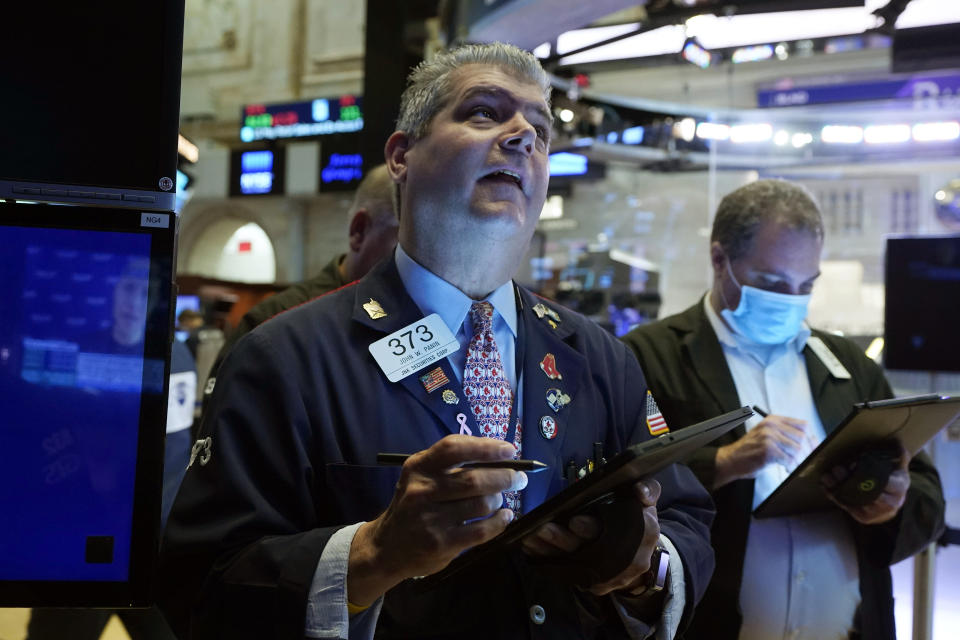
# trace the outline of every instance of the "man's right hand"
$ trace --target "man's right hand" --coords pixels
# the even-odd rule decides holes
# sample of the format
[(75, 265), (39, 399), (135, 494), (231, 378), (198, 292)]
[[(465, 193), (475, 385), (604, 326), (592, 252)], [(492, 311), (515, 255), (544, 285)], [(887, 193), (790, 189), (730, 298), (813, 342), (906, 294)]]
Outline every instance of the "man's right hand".
[(781, 463), (788, 469), (792, 470), (810, 450), (806, 421), (778, 415), (769, 415), (735, 442), (718, 448), (716, 458), (716, 471), (713, 489), (717, 489), (735, 480), (755, 477), (759, 471), (769, 464)]
[(503, 531), (513, 518), (512, 510), (502, 507), (502, 492), (522, 490), (528, 482), (524, 473), (506, 469), (458, 469), (465, 462), (511, 460), (517, 450), (512, 445), (499, 440), (461, 435), (449, 435), (426, 450), (413, 455), (404, 463), (394, 496), (388, 507), (378, 518), (359, 527), (351, 545), (348, 569), (348, 600), (358, 606), (368, 605), (404, 579), (434, 573), (442, 569), (463, 550), (491, 539)]

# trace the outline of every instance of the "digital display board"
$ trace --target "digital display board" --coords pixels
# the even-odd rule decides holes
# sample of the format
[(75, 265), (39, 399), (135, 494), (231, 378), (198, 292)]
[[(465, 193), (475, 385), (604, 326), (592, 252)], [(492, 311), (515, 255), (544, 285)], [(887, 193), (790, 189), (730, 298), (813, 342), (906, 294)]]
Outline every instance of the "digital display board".
[(356, 189), (363, 176), (362, 167), (363, 161), (360, 149), (360, 134), (346, 134), (323, 139), (320, 145), (320, 169), (318, 187), (319, 192), (348, 191)]
[(319, 98), (307, 101), (275, 104), (255, 104), (245, 105), (242, 111), (240, 137), (243, 142), (251, 142), (263, 140), (298, 138), (360, 132), (363, 127), (362, 98), (358, 96), (345, 95), (337, 98)]
[(266, 149), (234, 150), (231, 155), (231, 167), (230, 196), (269, 195), (276, 195), (283, 194), (285, 177), (284, 168), (284, 149)]

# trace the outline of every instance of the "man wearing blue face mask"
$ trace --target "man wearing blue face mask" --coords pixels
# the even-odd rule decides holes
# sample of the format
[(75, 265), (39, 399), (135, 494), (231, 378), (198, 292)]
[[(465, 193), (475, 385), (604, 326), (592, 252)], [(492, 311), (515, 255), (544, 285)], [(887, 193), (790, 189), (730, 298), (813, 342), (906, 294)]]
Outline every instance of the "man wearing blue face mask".
[(883, 493), (871, 504), (798, 517), (753, 520), (750, 512), (838, 425), (854, 403), (893, 396), (880, 368), (849, 340), (810, 329), (805, 323), (810, 294), (818, 274), (824, 231), (818, 206), (804, 187), (780, 180), (760, 180), (729, 193), (719, 204), (711, 237), (712, 288), (701, 301), (681, 313), (634, 330), (623, 338), (636, 354), (663, 415), (671, 426), (688, 425), (743, 405), (757, 406), (770, 415), (758, 416), (694, 455), (687, 463), (712, 494), (718, 511), (711, 534), (718, 566), (686, 636), (690, 640), (869, 638), (883, 640), (895, 638), (891, 581), (888, 566), (915, 553), (937, 538), (943, 526), (944, 505), (939, 476), (924, 453), (910, 460), (903, 454)]

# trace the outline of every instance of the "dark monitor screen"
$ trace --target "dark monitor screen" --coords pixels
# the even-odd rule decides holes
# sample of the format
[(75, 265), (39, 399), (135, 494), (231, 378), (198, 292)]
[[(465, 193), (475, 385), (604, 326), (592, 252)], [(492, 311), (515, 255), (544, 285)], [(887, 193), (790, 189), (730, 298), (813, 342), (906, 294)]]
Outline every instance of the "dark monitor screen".
[(103, 0), (96, 2), (5, 2), (3, 21), (7, 28), (0, 40), (0, 79), (3, 90), (0, 111), (0, 197), (173, 210), (175, 193), (184, 0), (153, 0), (146, 2)]
[(960, 371), (960, 325), (957, 320), (960, 316), (960, 235), (906, 238), (891, 238), (887, 240), (886, 258), (885, 333), (884, 362), (886, 367), (893, 369), (933, 371)]
[(0, 538), (0, 606), (121, 606), (148, 603), (150, 581), (156, 558), (172, 313), (172, 275), (175, 215), (108, 208), (0, 203), (0, 298), (4, 306), (0, 319), (0, 499), (3, 516)]

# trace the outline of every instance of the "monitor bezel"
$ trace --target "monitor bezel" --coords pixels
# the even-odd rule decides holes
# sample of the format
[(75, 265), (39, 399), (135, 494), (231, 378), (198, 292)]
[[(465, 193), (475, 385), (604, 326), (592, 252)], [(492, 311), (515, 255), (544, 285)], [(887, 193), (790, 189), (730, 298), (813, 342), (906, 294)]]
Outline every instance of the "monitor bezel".
[(150, 238), (150, 281), (148, 331), (144, 341), (144, 357), (162, 357), (164, 365), (162, 389), (160, 393), (142, 392), (138, 429), (128, 576), (125, 581), (5, 580), (0, 575), (0, 607), (145, 607), (152, 604), (160, 537), (160, 514), (164, 448), (174, 305), (177, 216), (171, 212), (162, 214), (167, 216), (167, 227), (147, 226), (147, 216), (156, 216), (156, 212), (141, 212), (103, 207), (62, 206), (40, 203), (6, 203), (0, 203), (0, 226), (12, 226), (148, 234)]
[(53, 176), (30, 176), (22, 178), (0, 177), (0, 199), (102, 206), (138, 210), (174, 211), (176, 204), (176, 180), (185, 6), (184, 0), (163, 0), (163, 22), (160, 43), (164, 53), (162, 69), (151, 71), (151, 83), (157, 85), (157, 96), (161, 104), (167, 105), (163, 120), (147, 124), (166, 145), (160, 175), (173, 181), (166, 190), (159, 184), (146, 190), (142, 185), (113, 185), (109, 180), (109, 166), (103, 166), (104, 181), (92, 183), (76, 183), (56, 180)]

